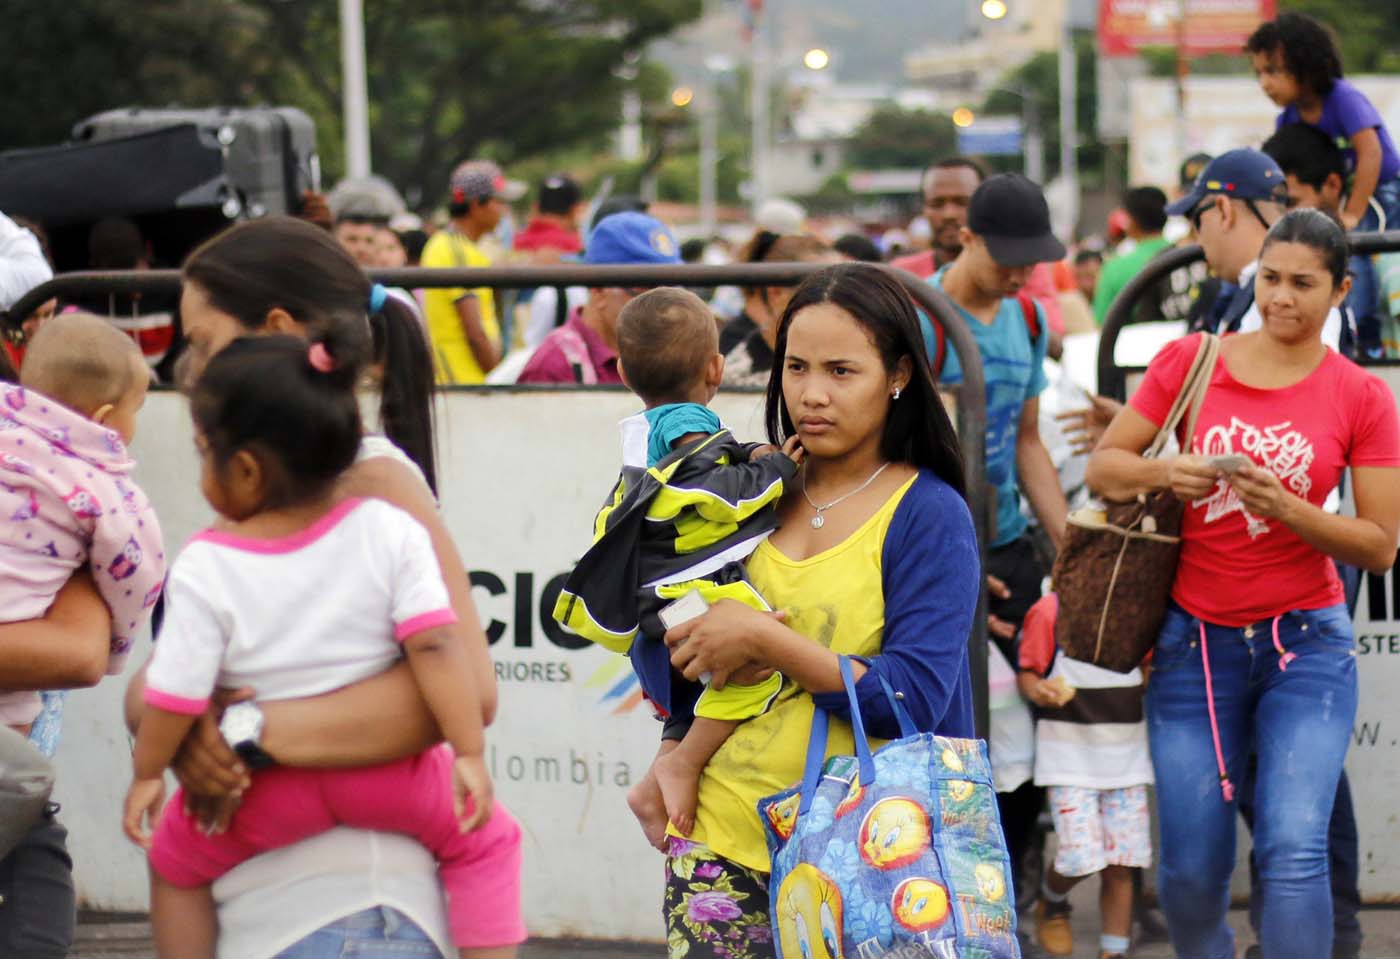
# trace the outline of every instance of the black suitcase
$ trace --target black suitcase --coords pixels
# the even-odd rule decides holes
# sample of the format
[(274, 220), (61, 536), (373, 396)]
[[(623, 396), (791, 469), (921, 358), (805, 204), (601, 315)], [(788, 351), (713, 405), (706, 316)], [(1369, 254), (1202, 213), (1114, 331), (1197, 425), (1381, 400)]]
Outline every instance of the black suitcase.
[(224, 174), (241, 209), (229, 218), (297, 213), (302, 192), (321, 189), (314, 121), (303, 111), (293, 107), (221, 108), (197, 109), (154, 109), (134, 108), (106, 111), (78, 122), (73, 129), (73, 141), (97, 143), (190, 123), (219, 146), (224, 158)]
[(178, 265), (193, 246), (239, 219), (298, 212), (302, 191), (319, 189), (319, 163), (316, 152), (314, 123), (296, 108), (200, 109), (124, 109), (98, 114), (75, 125), (73, 141), (61, 145), (0, 153), (0, 210), (39, 221), (49, 231), (52, 251), (59, 270), (81, 269), (87, 267), (87, 231), (95, 221), (108, 217), (128, 217), (136, 222), (151, 245), (155, 261)]

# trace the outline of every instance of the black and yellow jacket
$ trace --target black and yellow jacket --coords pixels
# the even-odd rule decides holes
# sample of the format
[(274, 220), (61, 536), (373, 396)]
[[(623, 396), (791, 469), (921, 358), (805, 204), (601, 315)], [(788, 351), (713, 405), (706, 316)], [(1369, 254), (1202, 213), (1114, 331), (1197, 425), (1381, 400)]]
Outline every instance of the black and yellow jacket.
[[(594, 542), (567, 579), (554, 608), (554, 618), (577, 633), (615, 652), (629, 653), (639, 632), (659, 644), (664, 631), (655, 613), (677, 594), (674, 585), (708, 580), (747, 558), (756, 546), (777, 527), (774, 506), (798, 468), (788, 456), (777, 454), (750, 459), (756, 446), (738, 443), (727, 429), (682, 447), (652, 467), (625, 465), (608, 500), (594, 521)], [(664, 656), (632, 656), (644, 690), (654, 702), (663, 703), (669, 679), (669, 660)]]

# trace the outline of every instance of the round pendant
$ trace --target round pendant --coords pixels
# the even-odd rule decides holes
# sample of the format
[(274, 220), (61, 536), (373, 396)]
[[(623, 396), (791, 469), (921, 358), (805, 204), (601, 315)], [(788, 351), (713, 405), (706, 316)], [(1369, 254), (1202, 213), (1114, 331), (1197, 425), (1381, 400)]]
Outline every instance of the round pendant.
[(816, 514), (811, 520), (811, 526), (815, 529), (819, 529), (823, 527), (824, 523), (824, 517), (820, 514)]

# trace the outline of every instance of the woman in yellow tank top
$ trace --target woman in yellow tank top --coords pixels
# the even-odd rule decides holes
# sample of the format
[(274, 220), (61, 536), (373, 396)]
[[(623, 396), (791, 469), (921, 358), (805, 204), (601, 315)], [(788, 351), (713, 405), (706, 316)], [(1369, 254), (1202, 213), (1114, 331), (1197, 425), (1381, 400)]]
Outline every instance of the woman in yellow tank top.
[[(846, 263), (813, 275), (798, 288), (782, 317), (765, 416), (772, 443), (797, 434), (806, 452), (803, 472), (779, 505), (780, 528), (749, 559), (749, 577), (778, 613), (768, 614), (725, 601), (667, 634), (674, 665), (692, 679), (707, 671), (719, 683), (740, 668), (773, 668), (785, 675), (784, 687), (769, 712), (741, 724), (710, 762), (701, 779), (695, 830), (688, 836), (669, 836), (664, 910), (672, 959), (757, 959), (774, 956), (766, 881), (770, 866), (756, 801), (800, 781), (815, 706), (841, 714), (845, 700), (837, 657), (852, 655), (864, 722), (872, 736), (894, 737), (898, 730), (878, 684), (881, 676), (897, 691), (920, 729), (957, 737), (974, 735), (966, 648), (980, 586), (977, 543), (964, 496), (963, 467), (954, 432), (937, 395), (912, 302), (897, 280), (875, 267)], [(830, 728), (829, 754), (853, 752), (850, 724), (836, 719)]]

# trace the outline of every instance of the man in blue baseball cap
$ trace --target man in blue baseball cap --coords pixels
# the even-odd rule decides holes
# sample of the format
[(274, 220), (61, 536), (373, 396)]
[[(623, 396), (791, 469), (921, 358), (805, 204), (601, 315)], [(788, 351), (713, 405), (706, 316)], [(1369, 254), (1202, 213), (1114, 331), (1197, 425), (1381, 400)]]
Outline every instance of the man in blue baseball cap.
[[(1254, 277), (1266, 233), (1283, 214), (1288, 206), (1287, 180), (1278, 165), (1269, 155), (1253, 149), (1236, 149), (1217, 156), (1202, 171), (1187, 194), (1167, 207), (1167, 214), (1184, 216), (1190, 223), (1212, 271), (1231, 287), (1203, 318), (1204, 326), (1216, 333), (1256, 330), (1261, 322), (1254, 306)], [(1336, 348), (1338, 331), (1324, 329), (1324, 337)], [(1341, 321), (1329, 316), (1328, 327)]]
[[(594, 385), (622, 383), (617, 366), (617, 320), (624, 305), (643, 290), (637, 288), (589, 288), (587, 302), (572, 312), (566, 322), (546, 336), (519, 375), (517, 383)], [(654, 217), (638, 212), (619, 212), (600, 221), (590, 235), (583, 262), (590, 265), (679, 264), (679, 246), (669, 228)]]

